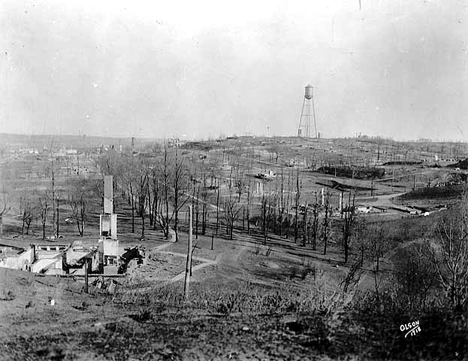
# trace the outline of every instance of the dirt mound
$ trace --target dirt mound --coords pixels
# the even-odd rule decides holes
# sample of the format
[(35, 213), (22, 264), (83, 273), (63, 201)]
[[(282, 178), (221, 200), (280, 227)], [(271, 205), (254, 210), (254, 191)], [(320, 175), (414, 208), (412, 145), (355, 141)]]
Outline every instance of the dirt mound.
[(468, 168), (468, 157), (467, 159), (460, 161), (454, 164), (449, 165), (446, 167), (453, 168), (457, 168), (467, 170)]
[(459, 198), (463, 191), (463, 185), (452, 185), (454, 186), (432, 187), (420, 188), (405, 194), (398, 197), (397, 198), (398, 201), (423, 200), (433, 199), (438, 200), (451, 200)]
[(339, 166), (331, 167), (327, 166), (323, 166), (318, 169), (318, 173), (319, 172), (326, 174), (334, 175), (340, 177), (362, 179), (367, 179), (382, 178), (385, 174), (385, 169), (381, 168), (371, 167), (359, 167)]

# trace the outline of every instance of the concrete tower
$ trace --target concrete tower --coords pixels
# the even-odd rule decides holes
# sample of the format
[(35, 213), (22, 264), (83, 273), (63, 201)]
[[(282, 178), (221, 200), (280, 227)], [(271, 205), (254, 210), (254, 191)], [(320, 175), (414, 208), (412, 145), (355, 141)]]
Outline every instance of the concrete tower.
[[(104, 176), (104, 207), (103, 212), (100, 216), (100, 232), (99, 247), (100, 269), (100, 273), (117, 273), (119, 253), (119, 243), (117, 235), (117, 214), (114, 214), (113, 197), (113, 176)], [(104, 268), (107, 266), (112, 266), (107, 269)]]

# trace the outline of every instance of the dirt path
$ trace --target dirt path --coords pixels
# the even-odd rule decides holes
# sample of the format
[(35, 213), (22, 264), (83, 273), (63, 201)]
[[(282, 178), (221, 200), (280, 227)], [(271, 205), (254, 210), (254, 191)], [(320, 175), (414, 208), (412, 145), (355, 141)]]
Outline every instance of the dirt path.
[[(211, 266), (216, 266), (212, 273), (207, 277), (215, 277), (222, 283), (234, 280), (243, 280), (250, 279), (254, 277), (250, 271), (248, 265), (244, 264), (243, 257), (248, 250), (254, 248), (256, 243), (250, 236), (243, 236), (241, 241), (237, 242), (218, 239), (217, 246), (221, 253), (218, 254), (214, 260), (193, 255), (192, 261), (202, 262), (192, 267), (192, 271), (194, 276), (201, 270)], [(184, 262), (187, 256), (186, 253), (164, 250), (170, 247), (173, 243), (166, 243), (156, 247), (151, 250), (152, 253), (168, 255), (182, 258)], [(185, 276), (185, 267), (184, 270), (169, 279), (163, 280), (160, 279), (155, 281), (163, 281), (161, 285), (165, 285), (184, 280)], [(140, 289), (140, 293), (147, 289), (151, 289), (151, 286)]]
[(383, 195), (379, 195), (372, 197), (359, 197), (360, 202), (365, 203), (367, 199), (369, 204), (370, 205), (375, 206), (386, 207), (390, 207), (394, 206), (392, 199), (400, 196), (406, 194), (404, 193), (396, 193), (394, 194)]
[[(153, 248), (150, 252), (154, 254), (161, 254), (173, 256), (182, 258), (185, 262), (187, 254), (173, 251), (164, 251), (168, 248), (174, 244), (169, 242)], [(192, 260), (195, 261), (202, 262), (192, 267), (192, 274), (195, 273), (204, 268), (218, 264), (220, 254), (215, 260), (214, 260), (196, 256), (192, 256)], [(160, 286), (166, 285), (183, 280), (184, 280), (185, 276), (185, 266), (184, 270), (176, 275), (168, 279), (156, 279), (153, 281), (157, 282), (157, 285)], [(144, 292), (153, 289), (155, 285), (144, 287), (139, 289), (139, 292)]]

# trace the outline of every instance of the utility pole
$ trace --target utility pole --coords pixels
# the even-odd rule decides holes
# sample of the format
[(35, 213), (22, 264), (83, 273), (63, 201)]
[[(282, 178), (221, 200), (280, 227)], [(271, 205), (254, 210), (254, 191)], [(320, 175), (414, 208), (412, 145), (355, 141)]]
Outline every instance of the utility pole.
[(217, 179), (217, 195), (216, 212), (216, 235), (218, 235), (219, 221), (219, 210), (220, 192), (220, 181), (221, 180)]
[(185, 300), (189, 300), (189, 293), (190, 273), (191, 269), (192, 241), (192, 217), (193, 219), (192, 210), (192, 206), (189, 206), (189, 235), (188, 248), (187, 255), (186, 268), (185, 277), (184, 292)]
[(59, 235), (59, 207), (60, 199), (59, 195), (57, 195), (56, 212), (56, 236), (58, 239)]
[(57, 217), (56, 210), (57, 212), (56, 206), (55, 187), (55, 180), (54, 167), (54, 163), (52, 159), (52, 198), (53, 206), (52, 204), (53, 216), (53, 222), (52, 220), (53, 228), (53, 237), (56, 238), (58, 237), (57, 230), (57, 220), (56, 222)]

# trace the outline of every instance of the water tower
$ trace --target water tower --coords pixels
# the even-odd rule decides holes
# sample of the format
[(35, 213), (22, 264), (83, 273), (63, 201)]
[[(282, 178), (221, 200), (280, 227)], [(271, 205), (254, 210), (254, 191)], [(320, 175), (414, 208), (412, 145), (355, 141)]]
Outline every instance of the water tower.
[(299, 125), (298, 130), (298, 136), (303, 137), (310, 138), (311, 119), (313, 118), (315, 135), (315, 138), (317, 138), (317, 130), (315, 116), (315, 112), (313, 94), (313, 88), (309, 83), (305, 88), (303, 103)]

